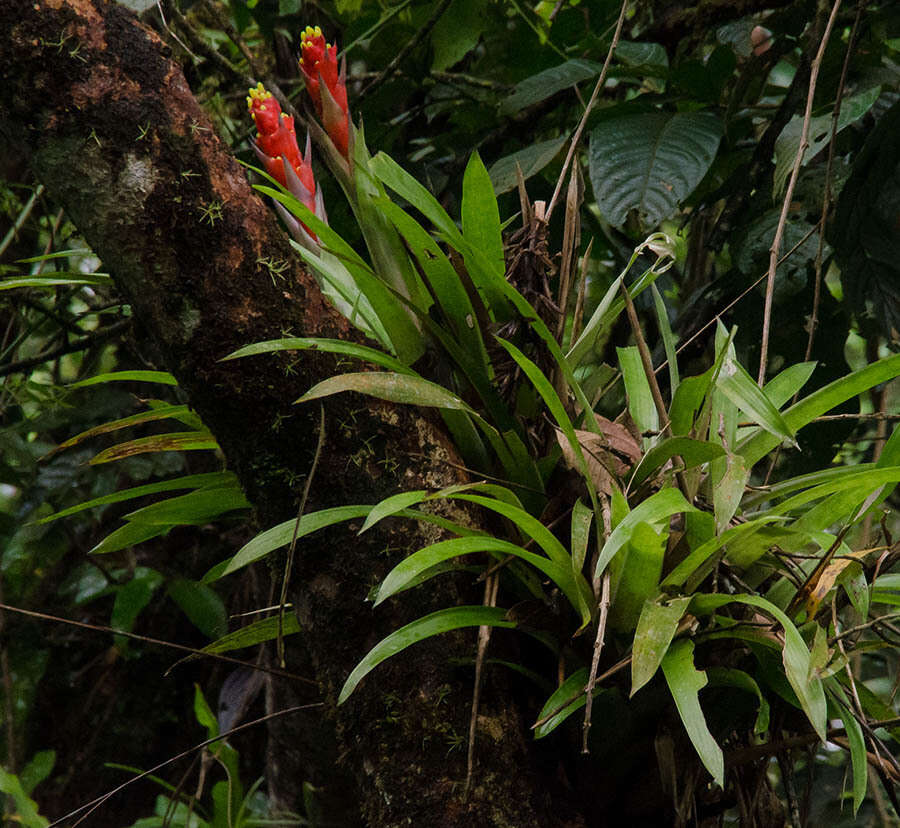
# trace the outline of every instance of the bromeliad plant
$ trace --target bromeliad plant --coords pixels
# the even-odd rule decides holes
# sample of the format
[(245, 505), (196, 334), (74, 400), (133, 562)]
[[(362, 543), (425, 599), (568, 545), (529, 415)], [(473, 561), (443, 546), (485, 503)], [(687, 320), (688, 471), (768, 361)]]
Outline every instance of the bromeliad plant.
[[(374, 505), (343, 506), (309, 514), (267, 530), (206, 576), (214, 581), (325, 525), (365, 517), (362, 533), (389, 517), (429, 521), (452, 535), (418, 551), (396, 565), (373, 594), (375, 605), (457, 567), (459, 559), (478, 554), (508, 600), (564, 598), (569, 637), (563, 644), (544, 638), (568, 673), (537, 715), (536, 736), (543, 737), (584, 706), (584, 745), (587, 750), (592, 700), (617, 691), (615, 675), (630, 666), (632, 695), (661, 673), (698, 756), (717, 784), (726, 785), (722, 735), (737, 732), (749, 740), (768, 730), (770, 702), (776, 697), (803, 712), (815, 737), (824, 741), (828, 720), (841, 719), (852, 761), (855, 809), (867, 791), (867, 743), (877, 754), (879, 738), (865, 720), (892, 719), (892, 708), (857, 680), (845, 631), (850, 622), (868, 624), (880, 606), (896, 603), (895, 545), (854, 550), (848, 543), (900, 481), (900, 431), (889, 439), (877, 463), (831, 468), (768, 485), (753, 477), (755, 467), (783, 446), (795, 448), (797, 432), (816, 418), (874, 386), (900, 376), (900, 356), (889, 356), (793, 402), (814, 371), (814, 362), (789, 366), (760, 389), (736, 359), (733, 331), (718, 330), (712, 368), (682, 379), (665, 305), (653, 281), (673, 260), (670, 240), (658, 233), (638, 247), (587, 323), (565, 324), (578, 253), (573, 241), (578, 204), (571, 198), (558, 292), (551, 292), (545, 223), (520, 184), (523, 226), (512, 243), (505, 243), (496, 199), (481, 158), (473, 153), (463, 179), (459, 224), (421, 184), (383, 153), (370, 157), (361, 131), (348, 118), (344, 68), (317, 28), (303, 34), (301, 68), (316, 112), (325, 124), (317, 138), (350, 203), (369, 251), (368, 262), (329, 227), (292, 154), (276, 142), (293, 135), (292, 124), (259, 88), (251, 96), (264, 164), (275, 186), (257, 187), (276, 201), (288, 224), (309, 230), (296, 248), (343, 312), (378, 343), (381, 349), (330, 340), (291, 338), (249, 345), (228, 358), (310, 347), (350, 355), (381, 369), (337, 375), (311, 388), (298, 403), (346, 391), (439, 409), (469, 467), (501, 483), (476, 482), (436, 492), (402, 492)], [(501, 606), (455, 606), (422, 617), (388, 636), (367, 654), (347, 679), (338, 701), (345, 702), (372, 668), (420, 640), (461, 627), (516, 627), (515, 617)], [(668, 365), (668, 401), (660, 388), (632, 299), (650, 289)], [(462, 501), (504, 518), (511, 533), (501, 538), (449, 521), (428, 511), (441, 499)], [(734, 687), (755, 702), (752, 717), (739, 705), (713, 734), (700, 705), (699, 690), (708, 684)], [(595, 348), (625, 311), (636, 344), (617, 350), (618, 367), (594, 364)], [(623, 379), (628, 405), (614, 423), (595, 412), (596, 404), (619, 378)], [(427, 227), (387, 195), (389, 190), (425, 217)], [(550, 503), (566, 519), (547, 526)], [(431, 352), (432, 374), (419, 369), (424, 352)], [(632, 267), (645, 262), (640, 276), (629, 283)]]

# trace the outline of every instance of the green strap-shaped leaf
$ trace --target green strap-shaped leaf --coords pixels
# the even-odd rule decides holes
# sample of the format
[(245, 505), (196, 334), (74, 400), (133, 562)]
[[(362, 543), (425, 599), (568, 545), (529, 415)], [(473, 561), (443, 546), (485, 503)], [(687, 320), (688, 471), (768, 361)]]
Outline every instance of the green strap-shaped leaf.
[(359, 532), (361, 534), (369, 529), (378, 522), (416, 504), (421, 502), (427, 498), (429, 493), (427, 490), (415, 490), (402, 492), (384, 499), (374, 506), (371, 510)]
[(690, 609), (697, 614), (704, 614), (732, 602), (741, 603), (755, 607), (772, 616), (784, 629), (785, 644), (782, 652), (785, 674), (812, 726), (822, 741), (826, 739), (827, 706), (822, 680), (816, 675), (812, 665), (811, 654), (797, 628), (786, 614), (771, 602), (759, 596), (739, 594), (735, 595), (695, 595)]
[(573, 59), (530, 76), (519, 82), (510, 94), (506, 96), (500, 104), (499, 111), (501, 115), (511, 115), (526, 107), (530, 106), (576, 84), (597, 76), (602, 68), (602, 64), (582, 59)]
[(680, 457), (684, 464), (685, 469), (692, 468), (724, 455), (724, 449), (715, 443), (693, 439), (686, 437), (672, 437), (663, 440), (651, 448), (641, 459), (633, 474), (629, 487), (635, 487), (641, 484), (673, 457)]
[[(587, 698), (584, 691), (588, 680), (588, 671), (585, 667), (572, 674), (552, 693), (543, 706), (538, 717), (538, 721), (544, 720), (549, 714), (549, 719), (535, 728), (535, 738), (539, 739), (544, 737), (554, 730), (564, 721), (580, 709), (585, 706)], [(594, 696), (603, 691), (599, 688), (595, 688)]]
[[(276, 615), (250, 624), (227, 634), (219, 638), (203, 648), (203, 652), (218, 654), (257, 645), (264, 642), (276, 639), (279, 633), (279, 617)], [(300, 626), (295, 614), (291, 611), (284, 614), (282, 630), (283, 635), (291, 635), (300, 631)], [(193, 655), (188, 658), (196, 658), (199, 656)]]
[(344, 703), (364, 677), (383, 661), (401, 652), (416, 643), (442, 633), (465, 627), (476, 627), (485, 626), (511, 628), (516, 627), (515, 622), (506, 619), (507, 610), (497, 607), (471, 606), (461, 606), (440, 610), (423, 617), (401, 628), (379, 642), (362, 660), (349, 675), (339, 694), (338, 704)]
[(106, 284), (111, 280), (107, 274), (81, 274), (70, 277), (62, 277), (51, 272), (40, 276), (14, 277), (0, 280), (0, 291), (11, 290), (21, 288), (54, 288), (62, 286), (76, 286)]
[(793, 431), (764, 391), (753, 380), (743, 367), (728, 355), (725, 360), (717, 378), (717, 385), (733, 403), (767, 431), (781, 440), (785, 440), (796, 446)]
[(208, 431), (190, 431), (156, 435), (140, 438), (113, 446), (97, 454), (89, 463), (93, 465), (116, 461), (128, 457), (143, 453), (152, 453), (164, 451), (213, 450), (219, 448), (217, 441)]
[(418, 261), (420, 268), (450, 327), (459, 343), (477, 357), (482, 371), (489, 375), (490, 364), (471, 300), (458, 274), (441, 248), (415, 219), (385, 197), (376, 202), (382, 213), (390, 219), (407, 243), (414, 258)]
[(718, 785), (724, 788), (724, 756), (722, 750), (710, 732), (699, 701), (699, 690), (706, 686), (707, 680), (705, 672), (696, 670), (693, 661), (694, 643), (687, 638), (674, 642), (662, 660), (662, 669), (680, 716), (690, 739), (703, 763)]
[(577, 571), (581, 571), (586, 557), (590, 534), (590, 528), (595, 514), (578, 499), (573, 506), (571, 521), (571, 546), (572, 566)]
[(645, 500), (623, 518), (610, 535), (603, 547), (595, 571), (595, 579), (600, 577), (615, 554), (627, 543), (635, 526), (640, 523), (655, 523), (666, 520), (675, 514), (690, 511), (696, 511), (677, 488), (665, 488)]
[(386, 368), (397, 373), (414, 375), (413, 370), (397, 359), (374, 348), (340, 340), (321, 338), (286, 337), (281, 339), (259, 342), (243, 347), (223, 358), (221, 361), (225, 361), (272, 352), (300, 350), (315, 350), (349, 356)]
[(134, 370), (130, 371), (121, 371), (105, 373), (76, 382), (67, 387), (72, 388), (79, 388), (101, 383), (121, 381), (136, 382), (151, 382), (169, 385), (177, 385), (177, 380), (167, 372), (147, 370)]
[(91, 508), (163, 492), (201, 488), (212, 485), (222, 485), (232, 482), (237, 486), (237, 480), (232, 472), (214, 472), (204, 474), (192, 475), (126, 489), (87, 501), (65, 509), (36, 521), (37, 524), (47, 523)]
[(476, 416), (474, 411), (462, 400), (441, 386), (416, 376), (384, 372), (362, 372), (344, 374), (331, 377), (315, 385), (295, 402), (301, 403), (347, 391), (353, 391), (397, 403), (440, 408), (462, 410)]
[(228, 628), (228, 616), (223, 601), (211, 587), (193, 580), (177, 577), (169, 583), (167, 589), (168, 594), (178, 605), (190, 621), (208, 638), (214, 639), (223, 634)]
[[(844, 402), (881, 383), (889, 381), (900, 375), (900, 353), (884, 358), (827, 385), (797, 403), (786, 411), (783, 416), (788, 428), (794, 433), (813, 420)], [(739, 445), (736, 451), (743, 455), (749, 466), (752, 466), (780, 443), (779, 437), (766, 432), (758, 432)]]
[(680, 380), (676, 353), (677, 338), (672, 330), (665, 304), (657, 287), (653, 283), (651, 290), (660, 332), (663, 341), (670, 381), (670, 393), (674, 394), (677, 390)]
[(669, 530), (668, 523), (660, 531), (647, 523), (639, 522), (632, 528), (627, 546), (611, 561), (612, 591), (613, 600), (609, 616), (610, 627), (617, 632), (628, 633), (634, 630), (645, 602), (659, 593), (659, 580), (661, 576)]
[(450, 539), (426, 546), (406, 558), (394, 567), (384, 579), (378, 591), (375, 602), (376, 606), (393, 595), (421, 581), (421, 575), (439, 564), (460, 556), (480, 552), (494, 552), (518, 557), (538, 569), (554, 582), (577, 608), (579, 601), (569, 570), (540, 555), (530, 552), (515, 544), (495, 538), (475, 536)]
[(765, 733), (769, 728), (770, 706), (754, 678), (744, 671), (736, 668), (712, 667), (707, 669), (707, 675), (711, 686), (730, 686), (743, 690), (756, 696), (758, 700), (758, 710), (757, 717), (754, 727), (754, 733), (758, 735)]
[(632, 681), (631, 696), (653, 678), (675, 635), (679, 623), (691, 600), (690, 595), (667, 601), (660, 600), (646, 601), (637, 624), (634, 636), (631, 670)]
[(833, 705), (844, 725), (849, 745), (852, 770), (853, 790), (853, 812), (854, 818), (866, 796), (868, 776), (868, 766), (866, 746), (862, 727), (852, 711), (846, 694), (836, 679), (832, 678), (826, 680), (826, 686), (830, 695), (835, 699)]
[(706, 541), (694, 550), (666, 576), (661, 586), (665, 588), (678, 588), (706, 561), (720, 549), (742, 535), (756, 532), (762, 527), (783, 519), (776, 516), (769, 515), (748, 521), (739, 525), (728, 529), (719, 535)]
[(468, 243), (483, 254), (486, 263), (497, 278), (503, 278), (505, 272), (504, 251), (499, 210), (490, 177), (477, 151), (472, 154), (466, 168), (463, 180), (461, 213), (463, 236)]
[(223, 486), (202, 488), (181, 496), (171, 497), (129, 513), (125, 517), (129, 522), (147, 525), (177, 525), (184, 524), (197, 525), (205, 523), (229, 511), (250, 508), (250, 505), (236, 483)]
[(164, 534), (172, 528), (172, 524), (146, 524), (129, 522), (104, 538), (90, 550), (90, 554), (105, 554), (121, 550), (138, 544)]
[(648, 380), (638, 348), (634, 346), (616, 349), (625, 385), (628, 408), (631, 416), (641, 432), (656, 432), (659, 428), (658, 414), (652, 396)]
[(296, 519), (288, 520), (257, 535), (240, 549), (234, 556), (210, 570), (202, 579), (204, 583), (209, 583), (248, 565), (264, 557), (271, 552), (290, 543), (296, 527), (297, 537), (302, 537), (320, 529), (345, 521), (362, 517), (368, 514), (372, 507), (367, 505), (351, 505), (327, 509), (302, 515), (297, 526)]

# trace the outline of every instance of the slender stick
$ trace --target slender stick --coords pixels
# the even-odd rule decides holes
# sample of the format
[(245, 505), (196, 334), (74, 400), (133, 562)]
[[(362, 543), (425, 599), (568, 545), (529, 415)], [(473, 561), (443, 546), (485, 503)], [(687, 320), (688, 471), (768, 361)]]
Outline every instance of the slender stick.
[(758, 384), (761, 388), (765, 382), (775, 278), (780, 249), (788, 214), (805, 152), (809, 145), (808, 138), (814, 96), (821, 63), (841, 4), (841, 0), (835, 0), (816, 54), (811, 66), (806, 105), (801, 130), (800, 141), (789, 182), (786, 190), (776, 231), (770, 250), (770, 257), (765, 300)]
[(87, 349), (92, 345), (103, 341), (124, 330), (130, 326), (132, 320), (128, 318), (113, 323), (103, 328), (96, 329), (83, 338), (64, 344), (52, 350), (34, 357), (6, 364), (0, 368), (0, 378), (11, 374), (25, 371), (56, 359), (61, 356)]
[(545, 220), (549, 222), (561, 192), (562, 187), (590, 113), (606, 80), (607, 73), (621, 34), (628, 5), (628, 0), (623, 0), (613, 37), (599, 77), (579, 123), (573, 136), (553, 194), (546, 212)]
[(401, 64), (415, 47), (423, 42), (428, 34), (442, 16), (453, 0), (442, 0), (432, 15), (426, 22), (396, 55), (386, 68), (357, 95), (357, 101), (360, 101), (393, 75)]
[(40, 184), (35, 189), (17, 217), (13, 225), (8, 231), (0, 244), (0, 256), (4, 255), (3, 254), (19, 232), (32, 211), (37, 200), (44, 193), (44, 185)]
[[(464, 790), (464, 795), (468, 796), (473, 776), (478, 714), (484, 662), (490, 640), (492, 630), (491, 626), (480, 626), (478, 634), (478, 639), (473, 692), (470, 720), (467, 756), (467, 772)], [(486, 578), (483, 606), (495, 607), (499, 585), (499, 576), (495, 574)]]
[(300, 522), (305, 510), (311, 486), (321, 454), (325, 438), (325, 421), (324, 406), (320, 404), (320, 418), (318, 439), (311, 468), (306, 480), (299, 505), (289, 550), (286, 559), (279, 605), (277, 644), (276, 649), (280, 665), (282, 669), (286, 668), (283, 629), (284, 614), (287, 602), (287, 592), (289, 587)]
[(319, 682), (308, 678), (273, 668), (268, 668), (225, 655), (134, 633), (102, 625), (87, 623), (0, 603), (0, 610), (27, 616), (46, 621), (51, 621), (98, 632), (109, 633), (145, 643), (166, 647), (188, 653), (192, 655), (209, 658), (268, 673), (285, 678), (305, 683), (317, 687)]
[(593, 692), (597, 682), (597, 675), (600, 657), (603, 649), (610, 601), (610, 573), (608, 569), (602, 576), (602, 588), (599, 609), (598, 629), (594, 645), (590, 672), (588, 681), (585, 687), (586, 701), (582, 733), (582, 754), (589, 754), (588, 742), (592, 719)]
[(210, 745), (227, 738), (236, 733), (270, 720), (300, 711), (321, 708), (325, 704), (321, 702), (316, 702), (295, 706), (268, 714), (249, 722), (244, 723), (196, 745), (180, 753), (133, 777), (109, 792), (77, 808), (51, 823), (47, 828), (55, 828), (81, 812), (86, 812), (71, 826), (74, 828), (98, 808), (113, 796), (132, 784), (189, 755)]
[(815, 266), (814, 296), (808, 331), (808, 337), (804, 361), (810, 361), (817, 327), (821, 292), (825, 229), (832, 197), (832, 175), (837, 133), (842, 102), (849, 66), (860, 22), (867, 0), (861, 0), (857, 8), (857, 12), (849, 38), (836, 95), (836, 99), (832, 114), (832, 121), (825, 175), (821, 217), (819, 223), (819, 235)]

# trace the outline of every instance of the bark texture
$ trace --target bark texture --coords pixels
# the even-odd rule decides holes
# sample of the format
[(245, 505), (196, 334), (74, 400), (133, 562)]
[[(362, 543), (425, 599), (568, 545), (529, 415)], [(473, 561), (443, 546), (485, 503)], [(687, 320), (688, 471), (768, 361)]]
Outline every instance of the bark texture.
[[(338, 370), (328, 355), (306, 352), (300, 359), (264, 357), (224, 363), (218, 360), (241, 345), (287, 334), (349, 338), (357, 335), (322, 297), (312, 276), (298, 263), (272, 213), (250, 189), (245, 173), (218, 136), (163, 42), (122, 6), (102, 0), (0, 0), (0, 126), (4, 139), (29, 156), (33, 170), (97, 252), (201, 417), (215, 434), (265, 526), (292, 516), (298, 481), (309, 471), (316, 440), (317, 408), (291, 405), (308, 386)], [(428, 540), (421, 528), (396, 525), (361, 536), (342, 528), (299, 549), (293, 591), (310, 664), (319, 683), (342, 767), (354, 780), (364, 821), (373, 826), (527, 826), (563, 824), (530, 766), (522, 724), (501, 688), (487, 687), (482, 710), (475, 793), (462, 797), (470, 688), (470, 671), (454, 671), (447, 656), (472, 656), (474, 634), (445, 637), (418, 647), (378, 669), (344, 707), (334, 707), (337, 691), (356, 662), (379, 638), (415, 617), (459, 600), (452, 587), (413, 594), (374, 613), (364, 597), (400, 556)], [(398, 489), (447, 485), (460, 479), (448, 461), (454, 455), (441, 430), (423, 413), (346, 396), (327, 402), (327, 439), (310, 507), (373, 502)], [(281, 719), (277, 726), (271, 782), (297, 790), (310, 760), (303, 737), (311, 723)], [(277, 688), (276, 697), (298, 689)]]

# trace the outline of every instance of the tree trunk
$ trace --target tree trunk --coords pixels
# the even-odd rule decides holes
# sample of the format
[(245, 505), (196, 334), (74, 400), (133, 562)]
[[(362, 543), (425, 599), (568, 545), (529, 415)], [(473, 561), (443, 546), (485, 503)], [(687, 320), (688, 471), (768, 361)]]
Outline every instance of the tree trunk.
[[(270, 356), (224, 363), (219, 359), (242, 345), (285, 334), (350, 338), (358, 335), (323, 299), (312, 276), (299, 264), (272, 213), (251, 190), (246, 175), (216, 133), (163, 42), (123, 6), (99, 0), (0, 0), (0, 107), (5, 141), (28, 156), (33, 170), (102, 259), (146, 334), (157, 343), (165, 362), (219, 443), (266, 527), (295, 513), (298, 481), (309, 473), (317, 438), (318, 407), (291, 405), (311, 384), (338, 371), (331, 356), (305, 351), (298, 361)], [(425, 612), (460, 601), (451, 584), (412, 592), (373, 613), (366, 594), (401, 556), (428, 541), (426, 529), (395, 524), (359, 537), (344, 527), (299, 547), (292, 588), (307, 650), (335, 740), (332, 750), (353, 779), (364, 820), (372, 826), (522, 826), (565, 824), (531, 765), (519, 715), (502, 686), (488, 686), (482, 710), (474, 792), (463, 797), (471, 672), (451, 668), (448, 657), (472, 656), (475, 633), (446, 636), (418, 646), (374, 671), (345, 706), (335, 707), (337, 690), (358, 660), (384, 635)], [(453, 449), (432, 419), (421, 412), (344, 395), (326, 403), (327, 434), (309, 508), (374, 502), (401, 489), (442, 486), (461, 480), (451, 464)], [(269, 785), (298, 792), (309, 759), (302, 745), (318, 711), (276, 721)], [(302, 691), (276, 687), (276, 697)]]

